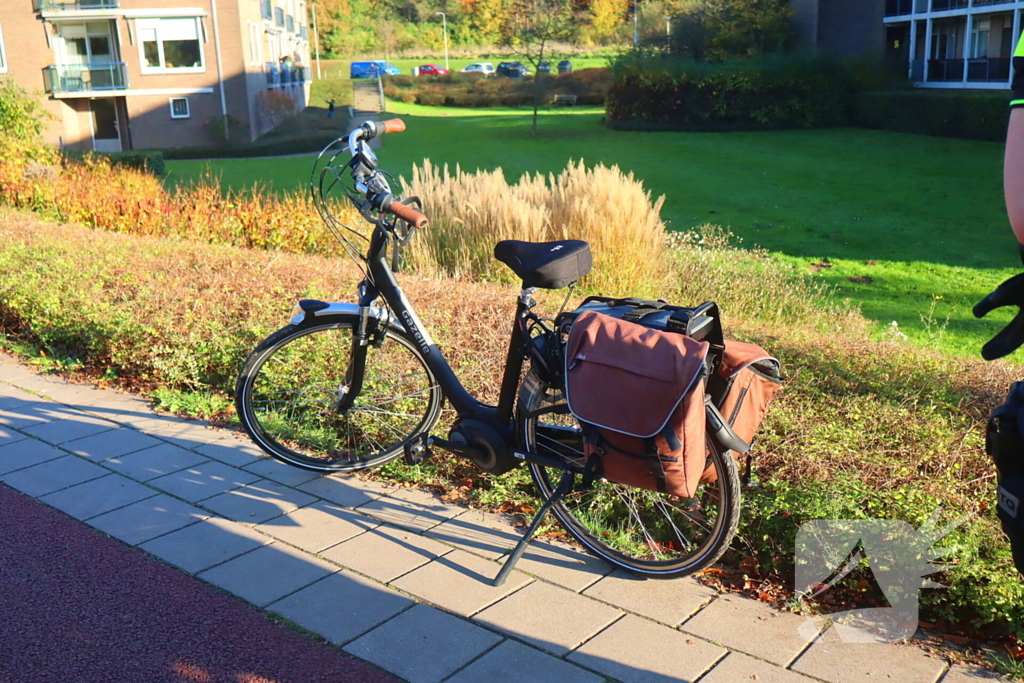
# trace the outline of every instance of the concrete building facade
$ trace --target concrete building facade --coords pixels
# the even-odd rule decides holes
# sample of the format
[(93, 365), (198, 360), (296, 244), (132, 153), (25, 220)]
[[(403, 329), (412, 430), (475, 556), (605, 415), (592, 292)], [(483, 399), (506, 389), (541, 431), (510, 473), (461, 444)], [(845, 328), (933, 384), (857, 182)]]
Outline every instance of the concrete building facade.
[(909, 78), (920, 87), (938, 88), (1005, 89), (1009, 87), (1013, 49), (1021, 32), (1021, 16), (1024, 11), (1024, 0), (792, 0), (799, 39), (804, 46), (828, 49), (842, 56), (884, 56), (900, 68), (905, 67)]
[(302, 109), (309, 100), (309, 38), (305, 0), (3, 0), (0, 15), (0, 72), (40, 97), (51, 117), (46, 135), (49, 142), (70, 149), (104, 151), (222, 145), (227, 137), (251, 140), (270, 129), (282, 116)]

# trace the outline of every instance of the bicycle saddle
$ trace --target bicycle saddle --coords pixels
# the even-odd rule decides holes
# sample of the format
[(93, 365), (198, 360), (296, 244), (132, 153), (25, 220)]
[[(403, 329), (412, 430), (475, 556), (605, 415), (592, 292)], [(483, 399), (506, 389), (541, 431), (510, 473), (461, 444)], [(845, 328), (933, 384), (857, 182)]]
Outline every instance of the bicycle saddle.
[(982, 348), (982, 355), (985, 360), (994, 360), (1010, 354), (1024, 343), (1024, 272), (1006, 280), (974, 307), (973, 312), (977, 318), (981, 318), (994, 309), (1006, 306), (1017, 306), (1020, 310), (1011, 322)]
[(580, 240), (567, 240), (537, 243), (509, 240), (499, 242), (494, 248), (494, 257), (509, 266), (523, 281), (523, 288), (559, 289), (571, 284), (590, 272), (592, 265), (592, 257), (588, 243)]

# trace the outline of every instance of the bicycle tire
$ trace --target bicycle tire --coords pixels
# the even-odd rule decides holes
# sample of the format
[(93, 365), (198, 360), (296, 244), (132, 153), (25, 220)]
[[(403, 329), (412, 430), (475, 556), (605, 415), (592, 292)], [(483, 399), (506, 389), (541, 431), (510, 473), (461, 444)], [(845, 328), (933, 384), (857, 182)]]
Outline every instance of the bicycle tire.
[(354, 471), (380, 466), (402, 454), (407, 441), (433, 427), (441, 412), (442, 392), (416, 344), (403, 331), (389, 325), (381, 346), (369, 345), (363, 388), (344, 415), (336, 412), (344, 394), (353, 329), (359, 324), (358, 315), (334, 315), (282, 328), (261, 342), (245, 362), (237, 380), (235, 398), (237, 412), (245, 432), (268, 454), (289, 465), (320, 472)]
[[(709, 441), (709, 464), (717, 469), (717, 482), (702, 485), (693, 499), (684, 499), (610, 482), (595, 482), (591, 490), (572, 492), (554, 505), (552, 510), (565, 529), (589, 551), (613, 565), (633, 573), (655, 578), (667, 578), (689, 575), (709, 567), (725, 553), (734, 538), (739, 523), (741, 496), (738, 468), (734, 456), (721, 454)], [(524, 382), (520, 395), (518, 429), (524, 449), (584, 464), (582, 434), (571, 414), (554, 412), (538, 416), (540, 410), (563, 410), (564, 396), (560, 389), (546, 385), (531, 373)], [(528, 468), (543, 501), (549, 500), (563, 471), (530, 462)], [(696, 539), (699, 527), (707, 532), (699, 542), (690, 542), (690, 536)], [(711, 522), (702, 524), (698, 516)]]

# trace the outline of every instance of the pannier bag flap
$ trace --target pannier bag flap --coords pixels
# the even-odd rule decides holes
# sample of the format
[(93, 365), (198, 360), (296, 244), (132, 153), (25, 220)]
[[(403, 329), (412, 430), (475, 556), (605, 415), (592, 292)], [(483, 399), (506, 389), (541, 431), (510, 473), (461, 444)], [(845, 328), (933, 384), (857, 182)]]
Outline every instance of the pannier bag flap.
[(678, 334), (664, 332), (588, 310), (580, 315), (572, 325), (566, 348), (566, 396), (570, 411), (581, 420), (619, 433), (642, 438), (651, 438), (663, 431), (676, 408), (703, 376), (709, 345)]
[(781, 365), (777, 359), (767, 354), (763, 348), (756, 344), (731, 340), (727, 340), (726, 345), (726, 351), (715, 374), (725, 378), (730, 378), (748, 367), (772, 379), (781, 380)]

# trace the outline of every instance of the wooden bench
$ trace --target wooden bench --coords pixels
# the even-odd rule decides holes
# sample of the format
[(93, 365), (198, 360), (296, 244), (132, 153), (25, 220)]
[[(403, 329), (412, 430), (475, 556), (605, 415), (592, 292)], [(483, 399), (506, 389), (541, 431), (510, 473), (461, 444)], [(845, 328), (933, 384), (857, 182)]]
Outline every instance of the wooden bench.
[(577, 101), (577, 95), (567, 94), (555, 94), (553, 100), (553, 105), (575, 105)]

